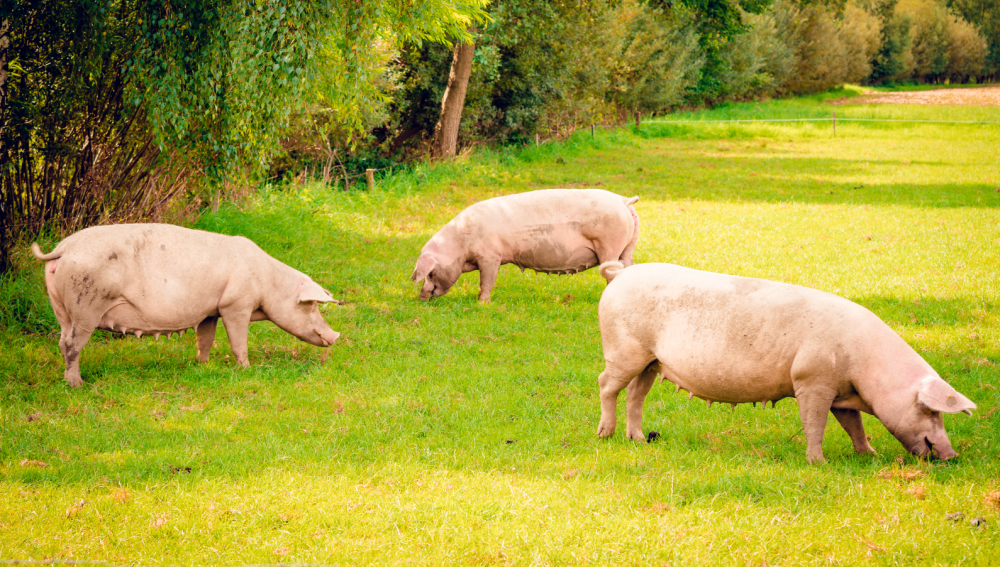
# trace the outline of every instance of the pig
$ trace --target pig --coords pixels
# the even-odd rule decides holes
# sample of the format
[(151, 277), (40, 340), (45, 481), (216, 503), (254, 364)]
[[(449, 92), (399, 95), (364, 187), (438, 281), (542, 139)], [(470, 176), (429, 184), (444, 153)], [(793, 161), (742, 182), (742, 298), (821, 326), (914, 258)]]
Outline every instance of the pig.
[(411, 277), (414, 282), (423, 281), (419, 299), (426, 300), (446, 294), (463, 272), (480, 271), (479, 301), (488, 303), (501, 265), (510, 263), (542, 273), (575, 274), (607, 261), (617, 260), (628, 266), (633, 264), (632, 254), (638, 240), (639, 220), (633, 205), (639, 197), (625, 198), (607, 191), (596, 189), (547, 189), (493, 198), (472, 205), (461, 212), (436, 233), (423, 247)]
[(307, 343), (326, 348), (340, 336), (323, 319), (316, 304), (331, 301), (333, 296), (305, 275), (272, 258), (248, 238), (223, 235), (164, 224), (121, 224), (86, 228), (63, 239), (50, 254), (43, 254), (36, 242), (30, 246), (35, 258), (45, 262), (45, 282), (50, 301), (61, 328), (59, 344), (65, 363), (65, 379), (73, 388), (82, 385), (78, 356), (96, 329), (155, 336), (196, 329), (199, 361), (207, 363), (219, 317), (224, 323), (237, 363), (249, 367), (247, 341), (250, 322), (268, 320)]
[(596, 435), (609, 438), (616, 429), (616, 403), (620, 390), (627, 388), (626, 438), (645, 440), (641, 427), (643, 402), (658, 374), (691, 394), (712, 403), (774, 402), (787, 397), (796, 398), (806, 443), (807, 462), (824, 463), (822, 444), (828, 412), (833, 413), (859, 453), (875, 453), (864, 432), (860, 411), (873, 415), (914, 455), (949, 459), (957, 456), (944, 429), (942, 413), (972, 412), (976, 405), (945, 382), (906, 342), (869, 310), (842, 297), (809, 288), (773, 281), (712, 273), (669, 264), (649, 263), (625, 268), (621, 262), (607, 262), (598, 269), (609, 282), (600, 300), (598, 311), (605, 366), (599, 377), (601, 416)]

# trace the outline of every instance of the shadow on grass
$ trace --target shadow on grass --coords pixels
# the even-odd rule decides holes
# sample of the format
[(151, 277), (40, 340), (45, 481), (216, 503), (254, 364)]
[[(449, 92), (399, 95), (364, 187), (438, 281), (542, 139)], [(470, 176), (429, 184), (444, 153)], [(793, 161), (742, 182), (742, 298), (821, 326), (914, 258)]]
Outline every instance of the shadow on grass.
[(956, 173), (939, 162), (910, 162), (824, 158), (802, 158), (778, 155), (756, 156), (718, 156), (685, 150), (676, 153), (650, 152), (636, 156), (625, 165), (609, 162), (599, 153), (586, 154), (580, 160), (584, 166), (535, 182), (536, 187), (552, 187), (567, 184), (599, 186), (652, 199), (689, 199), (711, 201), (839, 204), (858, 205), (895, 205), (946, 208), (964, 207), (981, 208), (1000, 208), (1000, 192), (996, 182), (966, 183), (874, 183), (858, 181), (858, 177), (882, 170), (882, 176), (891, 178), (891, 169), (898, 168), (942, 169), (926, 176), (941, 179), (953, 178)]

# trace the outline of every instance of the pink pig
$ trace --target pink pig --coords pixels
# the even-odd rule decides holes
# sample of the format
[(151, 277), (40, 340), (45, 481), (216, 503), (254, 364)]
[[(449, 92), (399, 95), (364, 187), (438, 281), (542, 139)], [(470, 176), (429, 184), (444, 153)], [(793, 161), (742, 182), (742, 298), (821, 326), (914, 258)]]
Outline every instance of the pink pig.
[(267, 319), (304, 341), (317, 346), (329, 346), (340, 336), (326, 324), (316, 304), (333, 300), (330, 294), (307, 276), (272, 258), (249, 239), (183, 228), (165, 224), (122, 224), (87, 228), (66, 238), (51, 252), (44, 255), (36, 243), (30, 246), (36, 258), (45, 262), (46, 287), (62, 332), (59, 343), (65, 362), (65, 378), (71, 386), (81, 386), (79, 356), (95, 329), (156, 336), (197, 329), (198, 361), (207, 362), (219, 317), (224, 322), (237, 363), (249, 367), (247, 341), (249, 323)]
[(645, 440), (641, 427), (643, 401), (658, 375), (710, 403), (774, 402), (787, 397), (796, 398), (806, 441), (808, 462), (823, 462), (822, 442), (828, 413), (833, 413), (860, 453), (874, 453), (862, 426), (861, 411), (876, 416), (911, 454), (948, 459), (957, 456), (945, 431), (941, 413), (971, 412), (977, 406), (945, 382), (917, 353), (871, 311), (844, 298), (813, 289), (778, 282), (705, 272), (668, 264), (641, 264), (626, 268), (618, 261), (601, 265), (601, 274), (610, 281), (600, 300), (598, 314), (606, 367), (599, 377), (601, 417), (597, 433), (602, 438), (613, 434), (616, 427), (616, 400), (621, 390), (627, 388), (627, 438)]
[(466, 208), (439, 230), (424, 246), (411, 278), (415, 282), (423, 281), (420, 300), (445, 295), (462, 273), (480, 270), (480, 301), (488, 302), (501, 265), (510, 263), (539, 272), (563, 274), (577, 273), (611, 260), (619, 260), (626, 266), (633, 265), (632, 254), (638, 240), (639, 220), (633, 205), (639, 197), (625, 198), (607, 191), (596, 189), (548, 189), (492, 198)]

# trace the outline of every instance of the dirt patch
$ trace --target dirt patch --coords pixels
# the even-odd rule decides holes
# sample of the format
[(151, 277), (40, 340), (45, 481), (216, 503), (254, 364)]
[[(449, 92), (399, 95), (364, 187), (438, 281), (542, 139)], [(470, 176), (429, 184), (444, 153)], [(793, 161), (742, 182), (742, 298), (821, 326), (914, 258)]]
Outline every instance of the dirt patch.
[(1000, 86), (988, 86), (988, 87), (940, 89), (921, 91), (878, 93), (873, 92), (859, 97), (838, 100), (835, 104), (907, 104), (930, 105), (971, 106), (1000, 106)]

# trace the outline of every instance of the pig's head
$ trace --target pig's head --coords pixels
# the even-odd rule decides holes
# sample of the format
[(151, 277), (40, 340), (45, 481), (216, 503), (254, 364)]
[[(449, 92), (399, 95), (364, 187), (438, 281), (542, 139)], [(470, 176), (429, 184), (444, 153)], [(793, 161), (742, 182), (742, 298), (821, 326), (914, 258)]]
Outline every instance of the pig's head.
[(340, 336), (326, 322), (319, 311), (318, 304), (332, 301), (332, 295), (310, 279), (303, 276), (287, 296), (283, 294), (275, 301), (268, 302), (266, 313), (268, 319), (287, 332), (310, 344), (323, 347), (330, 346)]
[(445, 265), (441, 263), (438, 256), (424, 251), (418, 260), (411, 278), (415, 282), (423, 281), (419, 299), (425, 301), (433, 297), (438, 297), (446, 294), (462, 273), (460, 261), (449, 265)]
[(973, 402), (958, 392), (939, 377), (928, 375), (920, 381), (915, 398), (900, 401), (894, 408), (894, 413), (898, 412), (894, 420), (882, 420), (895, 422), (889, 431), (914, 455), (946, 460), (958, 456), (952, 447), (943, 424), (942, 413), (956, 413), (963, 412), (971, 415), (971, 411), (977, 407)]

